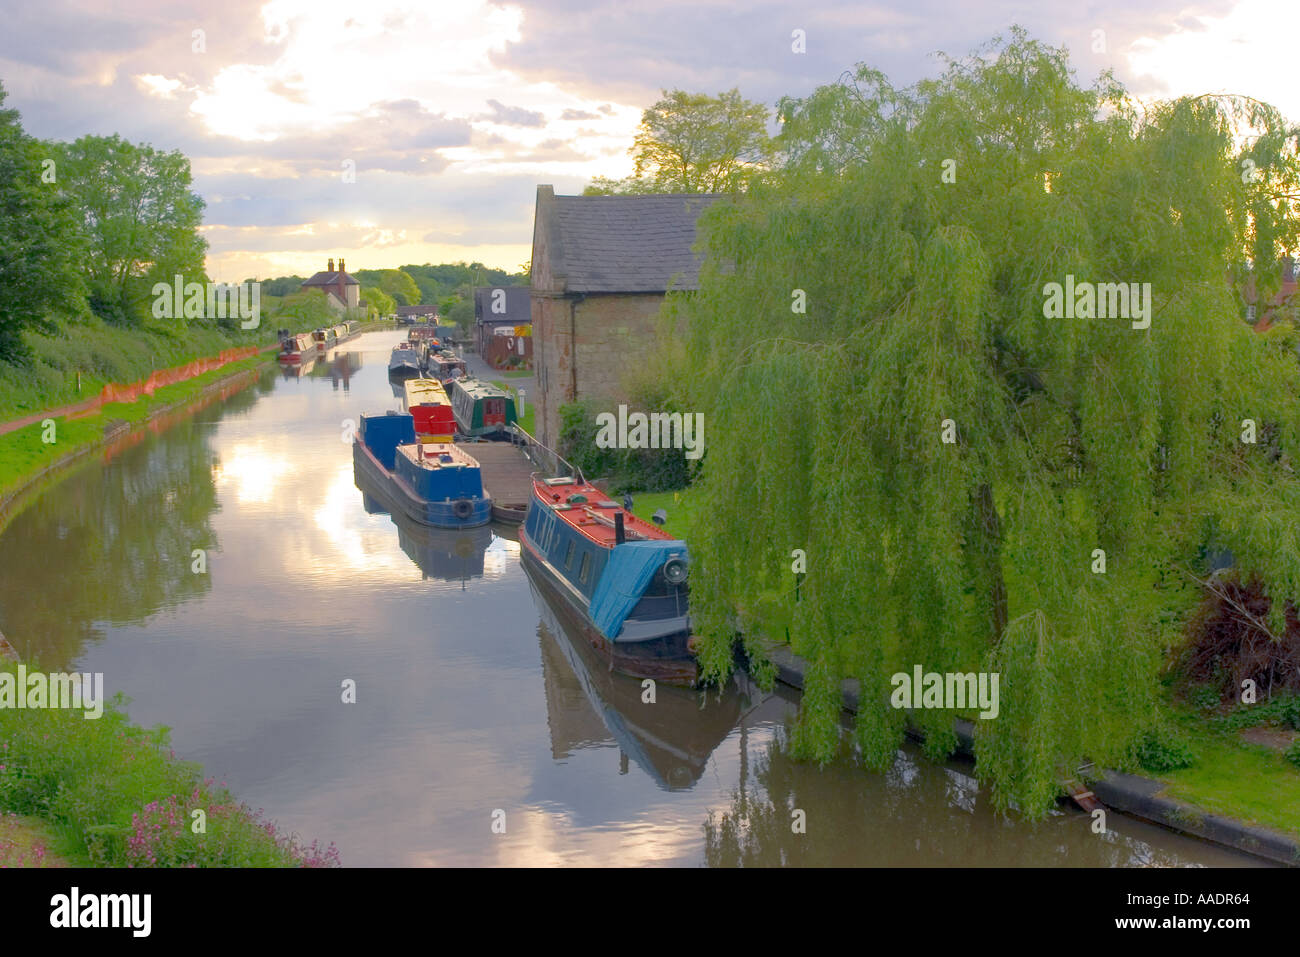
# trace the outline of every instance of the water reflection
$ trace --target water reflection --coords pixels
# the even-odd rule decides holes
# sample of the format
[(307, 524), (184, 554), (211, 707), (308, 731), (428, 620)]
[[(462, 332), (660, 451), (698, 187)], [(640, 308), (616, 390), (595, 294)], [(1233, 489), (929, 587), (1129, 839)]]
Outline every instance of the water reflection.
[(689, 789), (699, 780), (713, 752), (736, 725), (744, 702), (738, 681), (733, 681), (722, 691), (697, 692), (661, 684), (654, 688), (654, 702), (646, 701), (647, 690), (640, 680), (612, 672), (575, 628), (566, 627), (560, 617), (566, 610), (555, 607), (529, 576), (529, 587), (540, 618), (538, 633), (541, 650), (552, 753), (558, 760), (567, 757), (575, 750), (615, 741), (621, 750), (622, 773), (628, 773), (629, 758), (663, 790)]
[[(1091, 817), (1063, 805), (1033, 825), (994, 812), (988, 793), (973, 776), (973, 766), (959, 759), (939, 766), (910, 745), (898, 751), (893, 766), (883, 774), (861, 767), (847, 746), (838, 759), (824, 767), (794, 760), (788, 751), (790, 708), (786, 720), (760, 749), (751, 769), (749, 760), (740, 761), (738, 783), (725, 810), (709, 812), (704, 825), (706, 864), (716, 867), (757, 866), (1016, 866), (1058, 865), (1092, 867), (1139, 866), (1246, 865), (1247, 859), (1111, 812), (1106, 834), (1093, 834)], [(795, 824), (797, 811), (803, 812), (806, 830), (797, 834)]]
[[(791, 761), (783, 743), (792, 700), (737, 685), (720, 697), (659, 686), (655, 705), (643, 703), (641, 682), (609, 673), (526, 578), (514, 529), (496, 526), (448, 536), (392, 520), (357, 486), (342, 423), (394, 404), (385, 363), (399, 332), (368, 334), (291, 381), (272, 367), (251, 388), (117, 444), (53, 485), (0, 531), (0, 627), (21, 653), (53, 668), (104, 671), (106, 692), (130, 695), (134, 721), (172, 726), (175, 748), (294, 831), (337, 842), (348, 865), (589, 864), (1088, 864), (1244, 863), (1249, 860), (1111, 815), (1109, 836), (1092, 835), (1087, 816), (1065, 811), (1033, 827), (995, 816), (966, 764), (933, 765), (905, 749), (885, 776), (857, 768), (850, 755), (824, 769)], [(191, 572), (193, 548), (209, 550), (207, 574)], [(790, 833), (792, 809), (807, 811), (807, 835)], [(344, 677), (357, 682), (357, 705), (339, 701)], [(490, 831), (495, 808), (508, 813), (507, 834)]]

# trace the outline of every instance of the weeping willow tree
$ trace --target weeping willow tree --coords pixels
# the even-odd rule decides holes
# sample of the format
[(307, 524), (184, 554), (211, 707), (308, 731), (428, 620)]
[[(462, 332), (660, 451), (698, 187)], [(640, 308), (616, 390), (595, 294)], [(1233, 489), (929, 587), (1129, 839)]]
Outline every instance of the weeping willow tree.
[[(705, 676), (726, 675), (737, 639), (761, 661), (761, 633), (774, 621), (787, 622), (792, 648), (811, 663), (792, 747), (800, 757), (827, 760), (835, 753), (843, 678), (862, 682), (855, 737), (867, 762), (886, 766), (903, 734), (904, 714), (889, 704), (893, 673), (994, 671), (1000, 675), (1000, 715), (977, 723), (977, 767), (999, 805), (1042, 814), (1079, 762), (1120, 763), (1134, 735), (1159, 723), (1158, 671), (1180, 620), (1196, 602), (1193, 561), (1208, 545), (1230, 548), (1244, 574), (1261, 576), (1274, 596), (1272, 627), (1281, 633), (1284, 598), (1300, 596), (1300, 484), (1292, 466), (1300, 436), (1300, 364), (1246, 326), (1235, 280), (1246, 262), (1262, 277), (1297, 238), (1289, 194), (1296, 172), (1296, 135), (1274, 109), (1245, 99), (1207, 97), (1138, 105), (1107, 75), (1089, 89), (1077, 84), (1065, 54), (1016, 31), (966, 60), (947, 60), (942, 77), (900, 90), (868, 68), (781, 107), (784, 166), (745, 195), (713, 208), (700, 225), (706, 263), (698, 292), (673, 306), (686, 316), (684, 407), (705, 412), (710, 443), (696, 490), (710, 533), (693, 542), (692, 609)], [(1045, 289), (1072, 276), (1077, 283), (1150, 283), (1150, 317), (1046, 318)], [(935, 755), (952, 746), (952, 711), (915, 711)]]

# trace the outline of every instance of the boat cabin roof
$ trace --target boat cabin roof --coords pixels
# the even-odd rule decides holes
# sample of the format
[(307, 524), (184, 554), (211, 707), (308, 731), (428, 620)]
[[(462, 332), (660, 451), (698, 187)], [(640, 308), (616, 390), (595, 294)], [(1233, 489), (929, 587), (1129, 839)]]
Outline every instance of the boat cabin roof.
[(438, 442), (424, 442), (397, 446), (396, 452), (405, 456), (420, 467), (432, 470), (444, 468), (480, 468), (479, 463), (454, 443)]
[(549, 507), (557, 516), (590, 540), (605, 547), (615, 546), (615, 514), (623, 513), (625, 541), (649, 540), (674, 541), (675, 537), (655, 525), (637, 517), (595, 487), (571, 478), (546, 478), (534, 477), (534, 489), (536, 498)]
[(511, 398), (505, 391), (494, 385), (469, 377), (463, 377), (456, 380), (458, 387), (475, 399), (484, 398)]
[(405, 387), (408, 405), (449, 405), (450, 401), (442, 384), (436, 380), (428, 379), (411, 379), (406, 382)]

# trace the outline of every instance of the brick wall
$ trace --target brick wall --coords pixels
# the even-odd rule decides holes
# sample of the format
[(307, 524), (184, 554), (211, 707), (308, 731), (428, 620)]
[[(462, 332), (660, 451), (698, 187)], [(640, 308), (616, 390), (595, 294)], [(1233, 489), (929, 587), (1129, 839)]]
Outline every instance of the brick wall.
[(538, 416), (539, 439), (553, 448), (559, 436), (559, 406), (578, 398), (608, 399), (612, 405), (625, 398), (622, 382), (628, 371), (643, 366), (657, 343), (656, 330), (663, 297), (659, 294), (601, 294), (573, 300), (540, 296), (533, 296), (534, 343), (539, 395)]

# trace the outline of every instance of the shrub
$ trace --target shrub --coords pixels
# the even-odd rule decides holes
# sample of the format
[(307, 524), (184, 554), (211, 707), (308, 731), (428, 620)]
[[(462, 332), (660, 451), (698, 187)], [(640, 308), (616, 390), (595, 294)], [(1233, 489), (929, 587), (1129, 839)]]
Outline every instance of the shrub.
[(1196, 756), (1190, 747), (1182, 737), (1163, 727), (1148, 728), (1140, 733), (1129, 746), (1129, 756), (1133, 763), (1148, 771), (1163, 772), (1190, 767), (1196, 763)]

